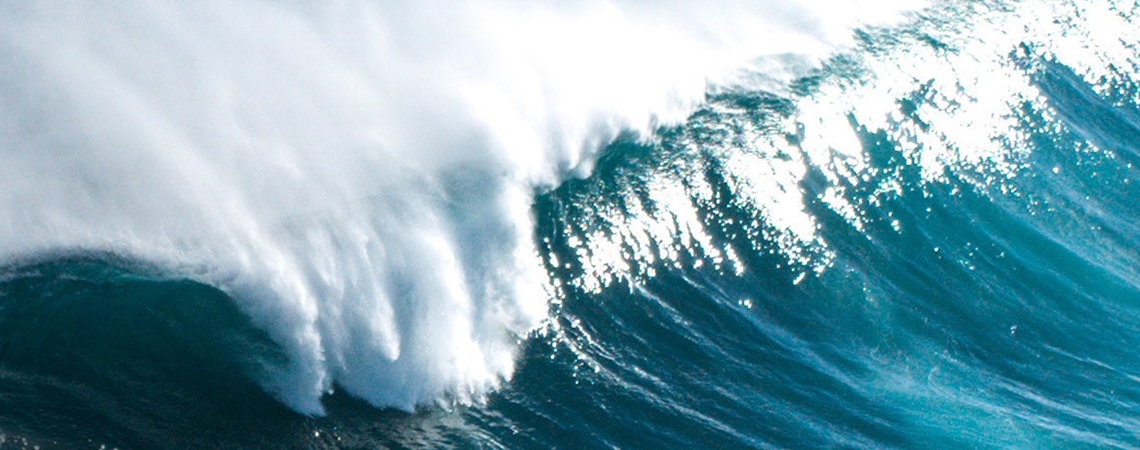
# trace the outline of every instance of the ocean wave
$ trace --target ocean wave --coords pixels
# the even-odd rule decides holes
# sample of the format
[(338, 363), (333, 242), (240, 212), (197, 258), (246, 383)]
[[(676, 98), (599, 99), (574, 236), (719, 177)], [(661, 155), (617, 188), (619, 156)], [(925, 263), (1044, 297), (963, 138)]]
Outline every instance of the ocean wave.
[(791, 54), (757, 72), (774, 81), (852, 41), (850, 31), (857, 24), (898, 19), (898, 7), (875, 2), (820, 3), (736, 2), (713, 7), (675, 2), (650, 8), (635, 2), (592, 1), (580, 5), (448, 2), (338, 2), (327, 4), (148, 1), (132, 5), (61, 2), (6, 4), (0, 22), (0, 144), (5, 162), (0, 170), (0, 255), (7, 258), (73, 248), (114, 252), (223, 290), (290, 355), (291, 366), (258, 381), (297, 412), (322, 414), (321, 396), (339, 387), (374, 404), (410, 410), (420, 404), (474, 401), (512, 375), (517, 340), (545, 320), (550, 296), (532, 238), (531, 202), (534, 192), (589, 171), (599, 149), (626, 129), (650, 136), (654, 127), (683, 119), (712, 83), (738, 83), (732, 77), (764, 56)]

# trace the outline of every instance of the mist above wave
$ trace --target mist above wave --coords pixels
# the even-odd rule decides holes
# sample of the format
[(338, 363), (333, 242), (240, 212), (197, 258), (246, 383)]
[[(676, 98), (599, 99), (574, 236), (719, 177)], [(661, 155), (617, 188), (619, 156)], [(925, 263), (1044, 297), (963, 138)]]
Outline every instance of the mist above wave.
[(336, 385), (373, 404), (407, 409), (435, 401), (473, 401), (511, 375), (517, 339), (545, 319), (549, 295), (532, 240), (531, 194), (568, 176), (588, 174), (597, 150), (625, 129), (648, 135), (655, 126), (683, 119), (712, 83), (731, 83), (744, 67), (778, 79), (790, 65), (755, 66), (762, 56), (794, 54), (796, 63), (809, 63), (844, 44), (857, 24), (896, 19), (896, 8), (879, 2), (722, 2), (714, 6), (676, 1), (648, 5), (635, 2), (278, 2), (6, 2), (0, 13), (0, 259), (63, 249), (109, 250), (141, 258), (223, 289), (292, 356), (288, 367), (271, 368), (261, 384), (297, 412), (322, 414), (320, 397)]

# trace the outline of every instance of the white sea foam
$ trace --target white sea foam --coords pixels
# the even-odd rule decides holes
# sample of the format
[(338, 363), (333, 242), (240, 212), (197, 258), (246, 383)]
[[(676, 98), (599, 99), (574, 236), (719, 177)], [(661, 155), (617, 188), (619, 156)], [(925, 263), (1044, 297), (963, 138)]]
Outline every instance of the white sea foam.
[[(319, 3), (250, 1), (4, 2), (0, 12), (0, 259), (61, 249), (108, 249), (153, 261), (226, 290), (291, 356), (289, 367), (269, 367), (260, 382), (289, 406), (305, 414), (322, 414), (320, 397), (335, 385), (376, 405), (408, 409), (434, 401), (474, 400), (512, 374), (516, 339), (545, 319), (548, 296), (533, 245), (529, 207), (534, 190), (589, 171), (596, 150), (623, 129), (645, 133), (656, 124), (682, 119), (712, 83), (724, 83), (763, 56), (794, 54), (809, 62), (846, 43), (859, 23), (897, 19), (898, 6), (879, 1), (616, 2), (597, 0), (578, 2), (461, 1), (369, 2), (345, 0)], [(775, 77), (785, 66), (765, 69)]]

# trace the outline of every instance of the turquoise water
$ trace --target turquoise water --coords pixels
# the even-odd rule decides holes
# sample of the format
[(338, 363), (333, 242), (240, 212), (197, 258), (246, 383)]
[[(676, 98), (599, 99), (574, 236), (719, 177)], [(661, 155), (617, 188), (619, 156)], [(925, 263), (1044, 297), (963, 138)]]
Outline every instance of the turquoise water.
[(405, 411), (375, 407), (335, 385), (321, 399), (326, 415), (300, 415), (261, 381), (289, 363), (291, 355), (228, 291), (128, 252), (69, 248), (11, 258), (0, 277), (0, 448), (861, 448), (1135, 448), (1140, 442), (1140, 282), (1140, 67), (1136, 49), (1137, 5), (1036, 2), (955, 2), (938, 4), (905, 24), (860, 30), (858, 44), (777, 88), (714, 88), (687, 121), (657, 128), (651, 140), (621, 134), (603, 150), (591, 175), (537, 190), (532, 203), (533, 238), (551, 295), (548, 318), (518, 341), (515, 370), (501, 386), (470, 402), (440, 402)]

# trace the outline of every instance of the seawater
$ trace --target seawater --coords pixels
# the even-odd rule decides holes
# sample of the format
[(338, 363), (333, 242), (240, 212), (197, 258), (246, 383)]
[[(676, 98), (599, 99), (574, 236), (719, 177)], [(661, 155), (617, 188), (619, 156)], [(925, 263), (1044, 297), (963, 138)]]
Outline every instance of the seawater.
[[(1137, 4), (1075, 1), (951, 1), (837, 22), (824, 5), (700, 7), (675, 3), (661, 13), (605, 1), (570, 9), (381, 7), (348, 3), (313, 10), (253, 3), (182, 8), (151, 1), (133, 16), (113, 7), (11, 5), (3, 23), (3, 158), (0, 295), (0, 448), (1131, 448), (1140, 445), (1140, 366), (1131, 353), (1140, 341), (1140, 203), (1140, 103)], [(522, 16), (543, 27), (511, 27), (465, 48), (448, 47)], [(588, 24), (606, 32), (581, 41), (541, 40)], [(520, 82), (550, 96), (509, 93)], [(104, 22), (65, 27), (92, 14)], [(661, 32), (643, 43), (632, 30)], [(356, 52), (363, 36), (376, 46)], [(778, 34), (791, 45), (766, 43)]]

